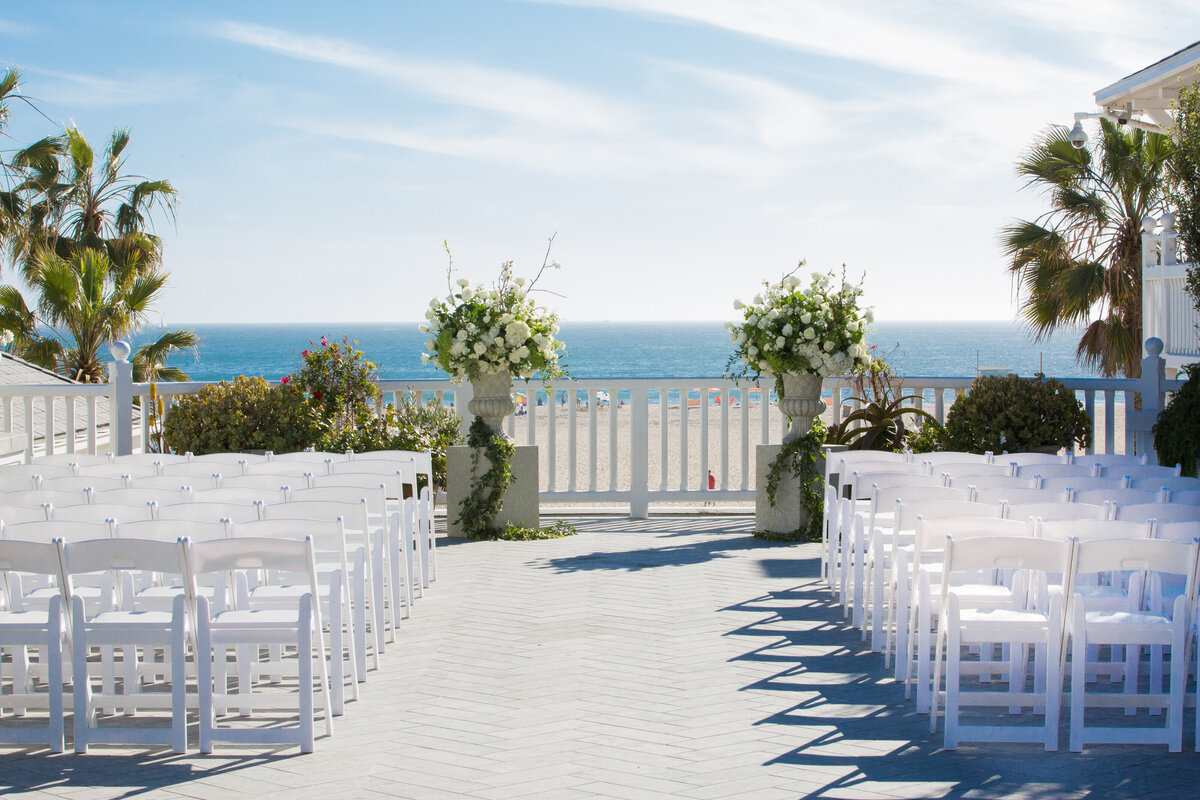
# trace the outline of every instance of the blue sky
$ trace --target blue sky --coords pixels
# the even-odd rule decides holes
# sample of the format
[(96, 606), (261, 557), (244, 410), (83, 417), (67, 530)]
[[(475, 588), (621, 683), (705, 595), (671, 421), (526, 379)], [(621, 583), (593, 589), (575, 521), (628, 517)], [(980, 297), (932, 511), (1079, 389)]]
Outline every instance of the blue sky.
[[(23, 68), (25, 92), (54, 123), (75, 122), (97, 146), (118, 126), (131, 127), (130, 171), (172, 180), (181, 195), (176, 222), (159, 224), (173, 281), (160, 311), (166, 322), (418, 320), (432, 294), (445, 293), (445, 239), (463, 276), (489, 280), (507, 258), (528, 275), (540, 265), (547, 237), (557, 232), (554, 255), (564, 266), (543, 283), (565, 296), (545, 298), (563, 317), (582, 320), (727, 319), (733, 302), (806, 257), (809, 267), (865, 274), (866, 298), (881, 319), (1013, 319), (1015, 303), (995, 234), (1012, 217), (1037, 215), (1041, 200), (1021, 187), (1011, 165), (1041, 128), (1091, 108), (1092, 92), (1199, 38), (1200, 8), (1180, 2), (1014, 0), (994, 3), (770, 0), (457, 0), (335, 3), (270, 2), (20, 2), (0, 6), (0, 61)], [(15, 108), (8, 148), (53, 132), (54, 124), (27, 109)]]

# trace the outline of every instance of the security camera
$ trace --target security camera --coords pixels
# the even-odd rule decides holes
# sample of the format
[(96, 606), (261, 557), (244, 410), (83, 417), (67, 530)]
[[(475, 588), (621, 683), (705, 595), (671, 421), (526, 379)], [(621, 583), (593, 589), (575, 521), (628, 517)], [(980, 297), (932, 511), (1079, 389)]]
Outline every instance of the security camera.
[(1119, 126), (1123, 126), (1129, 123), (1128, 117), (1118, 116), (1116, 121)]
[(1077, 120), (1069, 133), (1068, 138), (1073, 147), (1077, 149), (1082, 149), (1087, 144), (1088, 138), (1086, 133), (1083, 129), (1080, 121)]

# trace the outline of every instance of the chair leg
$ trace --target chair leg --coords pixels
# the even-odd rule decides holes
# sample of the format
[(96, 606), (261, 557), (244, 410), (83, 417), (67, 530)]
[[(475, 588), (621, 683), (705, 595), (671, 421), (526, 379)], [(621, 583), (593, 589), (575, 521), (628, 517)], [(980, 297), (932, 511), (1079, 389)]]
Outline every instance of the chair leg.
[(171, 651), (172, 731), (171, 735), (173, 752), (179, 754), (186, 752), (187, 746), (186, 659), (185, 620), (185, 599), (183, 595), (175, 597), (174, 606)]
[[(298, 637), (298, 674), (299, 688), (298, 709), (300, 729), (300, 748), (302, 753), (311, 753), (314, 749), (314, 715), (313, 692), (314, 683), (313, 668), (313, 629), (311, 603), (316, 601), (306, 594), (309, 602), (301, 604)], [(322, 636), (321, 631), (317, 631), (317, 636)]]
[(1072, 676), (1071, 685), (1070, 736), (1069, 749), (1073, 752), (1082, 752), (1084, 740), (1087, 646), (1082, 610), (1075, 617), (1075, 627), (1071, 636), (1071, 649), (1072, 659), (1071, 670)]
[(87, 649), (83, 617), (83, 605), (81, 599), (77, 597), (73, 610), (73, 675), (74, 749), (77, 754), (86, 754), (88, 747), (88, 729), (90, 725), (90, 700), (91, 690), (87, 667)]
[[(199, 741), (200, 753), (209, 754), (213, 753), (213, 736), (215, 725), (215, 714), (213, 681), (215, 672), (224, 672), (219, 668), (214, 670), (214, 660), (218, 653), (222, 662), (226, 660), (226, 650), (223, 645), (214, 653), (211, 640), (211, 631), (205, 611), (203, 616), (199, 618), (197, 634), (197, 652), (196, 656), (198, 691)], [(227, 690), (227, 684), (223, 689), (222, 694)]]
[(956, 750), (958, 741), (959, 693), (960, 683), (961, 636), (958, 624), (952, 624), (947, 631), (947, 651), (946, 655), (947, 665), (945, 726), (944, 747), (948, 750)]

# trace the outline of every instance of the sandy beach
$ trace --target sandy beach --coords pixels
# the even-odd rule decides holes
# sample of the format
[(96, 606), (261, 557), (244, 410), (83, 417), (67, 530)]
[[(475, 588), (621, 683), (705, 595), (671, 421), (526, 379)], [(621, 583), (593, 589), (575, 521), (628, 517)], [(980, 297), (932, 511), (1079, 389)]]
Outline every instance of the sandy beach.
[[(716, 489), (753, 489), (753, 469), (755, 444), (781, 441), (786, 422), (776, 405), (767, 406), (767, 433), (764, 437), (762, 404), (752, 402), (745, 410), (735, 404), (727, 410), (729, 436), (726, 457), (722, 459), (721, 440), (722, 408), (714, 405), (707, 408), (707, 427), (703, 423), (703, 410), (696, 405), (687, 409), (686, 427), (681, 421), (682, 413), (678, 405), (666, 408), (665, 442), (662, 409), (657, 405), (650, 405), (648, 423), (648, 474), (651, 490), (702, 490), (707, 484), (707, 470), (712, 472)], [(550, 414), (546, 407), (537, 407), (532, 415), (513, 416), (511, 434), (518, 445), (539, 444), (539, 477), (542, 490), (567, 491), (573, 467), (576, 491), (627, 490), (630, 482), (630, 447), (631, 413), (629, 406), (614, 407), (604, 402), (596, 409), (594, 429), (595, 468), (593, 477), (588, 455), (592, 450), (592, 427), (587, 409), (576, 409), (574, 457), (570, 448), (571, 410), (560, 405), (554, 408), (554, 447), (550, 445)], [(1103, 404), (1097, 404), (1095, 424), (1096, 450), (1103, 451), (1105, 425)], [(1115, 452), (1124, 452), (1124, 420), (1118, 409), (1114, 422)], [(833, 418), (829, 409), (822, 417), (827, 423)], [(528, 440), (532, 418), (534, 441)], [(551, 483), (551, 462), (555, 465), (553, 487)], [(687, 465), (685, 474), (679, 469), (683, 463)], [(686, 437), (686, 457), (682, 448)]]

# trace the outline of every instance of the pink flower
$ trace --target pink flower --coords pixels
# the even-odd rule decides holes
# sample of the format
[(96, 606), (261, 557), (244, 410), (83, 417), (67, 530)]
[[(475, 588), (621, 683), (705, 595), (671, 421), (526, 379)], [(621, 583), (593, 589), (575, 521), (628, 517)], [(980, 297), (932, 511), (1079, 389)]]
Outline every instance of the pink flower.
[(301, 357), (306, 357), (309, 355), (309, 351), (308, 350), (304, 350), (301, 355), (303, 356)]
[(290, 382), (290, 376), (285, 376), (281, 378), (281, 384), (286, 385)]
[(313, 395), (313, 400), (321, 400), (323, 396), (321, 390), (314, 390)]

